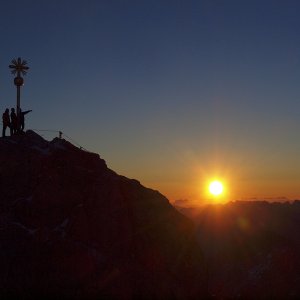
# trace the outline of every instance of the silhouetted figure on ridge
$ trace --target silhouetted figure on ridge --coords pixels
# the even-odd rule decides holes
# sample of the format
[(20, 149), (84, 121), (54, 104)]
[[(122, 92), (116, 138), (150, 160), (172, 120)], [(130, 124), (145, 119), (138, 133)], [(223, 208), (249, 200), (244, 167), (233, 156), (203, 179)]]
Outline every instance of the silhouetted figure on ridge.
[(7, 108), (3, 114), (2, 116), (3, 128), (2, 133), (2, 137), (5, 137), (6, 129), (8, 127), (10, 128), (10, 132), (12, 136), (11, 124), (10, 122), (9, 109)]
[(15, 109), (13, 108), (11, 108), (11, 112), (10, 116), (11, 120), (11, 130), (12, 134), (16, 134), (18, 129), (18, 121), (16, 113), (15, 114)]
[(23, 112), (20, 107), (20, 112), (19, 116), (20, 120), (20, 130), (23, 131), (25, 127), (25, 116), (24, 118), (25, 114), (26, 114), (32, 111), (33, 110), (28, 110)]

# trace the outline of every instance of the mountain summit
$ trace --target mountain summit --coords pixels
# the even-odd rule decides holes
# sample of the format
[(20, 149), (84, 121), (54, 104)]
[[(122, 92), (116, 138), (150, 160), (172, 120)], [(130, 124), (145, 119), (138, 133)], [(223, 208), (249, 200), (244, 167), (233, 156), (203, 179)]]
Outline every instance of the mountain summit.
[(97, 154), (81, 150), (65, 140), (56, 138), (50, 142), (45, 140), (33, 131), (27, 131), (25, 135), (0, 138), (0, 257), (1, 261), (0, 276), (0, 285), (1, 295), (6, 299), (16, 297), (20, 299), (34, 298), (34, 296), (67, 299), (191, 299), (200, 294), (202, 289), (202, 261), (195, 237), (192, 223), (172, 207), (166, 198), (157, 191), (143, 187), (139, 182), (119, 175), (108, 168), (104, 160)]

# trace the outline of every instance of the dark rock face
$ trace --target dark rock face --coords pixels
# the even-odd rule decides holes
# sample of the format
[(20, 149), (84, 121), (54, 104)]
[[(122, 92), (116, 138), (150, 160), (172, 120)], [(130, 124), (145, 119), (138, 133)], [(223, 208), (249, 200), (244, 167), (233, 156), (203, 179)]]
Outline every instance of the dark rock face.
[(202, 292), (202, 258), (194, 236), (193, 224), (180, 214), (171, 206), (166, 198), (156, 191), (143, 187), (139, 182), (119, 175), (107, 168), (106, 163), (96, 154), (83, 151), (64, 140), (58, 139), (48, 142), (32, 131), (28, 131), (25, 135), (0, 139), (0, 286), (1, 296), (6, 299), (16, 297), (20, 299), (37, 297), (85, 299), (191, 299), (199, 297)]

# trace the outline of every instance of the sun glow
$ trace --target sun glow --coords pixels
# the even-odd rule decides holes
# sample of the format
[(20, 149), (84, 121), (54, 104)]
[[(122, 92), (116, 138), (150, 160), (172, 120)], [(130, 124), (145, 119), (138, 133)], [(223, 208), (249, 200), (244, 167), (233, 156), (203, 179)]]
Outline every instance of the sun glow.
[(217, 196), (221, 195), (223, 192), (223, 185), (220, 181), (216, 180), (215, 180), (211, 182), (210, 181), (209, 187), (209, 191), (212, 195)]

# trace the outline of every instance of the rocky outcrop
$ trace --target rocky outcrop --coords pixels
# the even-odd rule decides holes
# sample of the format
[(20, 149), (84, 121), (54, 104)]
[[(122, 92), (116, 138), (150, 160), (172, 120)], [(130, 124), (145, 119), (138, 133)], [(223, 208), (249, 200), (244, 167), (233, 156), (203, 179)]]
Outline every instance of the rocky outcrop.
[(27, 131), (24, 135), (2, 138), (0, 140), (0, 272), (0, 286), (1, 294), (5, 299), (10, 298), (54, 297), (78, 299), (192, 299), (200, 296), (203, 290), (202, 261), (200, 250), (196, 242), (192, 223), (173, 208), (165, 197), (158, 192), (144, 187), (137, 181), (118, 175), (107, 167), (105, 161), (96, 154), (81, 150), (64, 140), (56, 138), (50, 143), (32, 131)]

